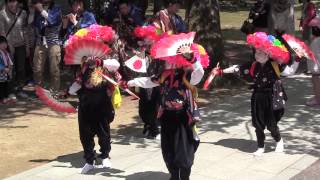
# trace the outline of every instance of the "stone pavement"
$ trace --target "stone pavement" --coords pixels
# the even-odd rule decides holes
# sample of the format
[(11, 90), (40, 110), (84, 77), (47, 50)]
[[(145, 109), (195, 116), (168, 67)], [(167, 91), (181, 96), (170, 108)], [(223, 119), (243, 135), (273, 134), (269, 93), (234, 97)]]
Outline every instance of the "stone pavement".
[[(286, 113), (280, 124), (280, 129), (285, 142), (286, 148), (285, 153), (274, 153), (274, 143), (271, 138), (269, 133), (267, 133), (266, 147), (266, 152), (264, 156), (257, 158), (250, 154), (256, 149), (255, 138), (255, 134), (250, 121), (250, 92), (246, 90), (237, 95), (225, 97), (221, 100), (217, 100), (212, 94), (206, 94), (205, 100), (201, 102), (202, 108), (203, 121), (201, 127), (201, 143), (196, 155), (195, 163), (192, 170), (191, 180), (214, 180), (218, 179), (235, 180), (255, 180), (274, 179), (278, 180), (293, 179), (320, 179), (319, 174), (312, 173), (320, 170), (318, 161), (320, 152), (320, 125), (320, 117), (319, 108), (311, 108), (304, 105), (306, 100), (311, 97), (311, 88), (310, 77), (304, 76), (296, 76), (285, 80), (285, 85), (289, 99)], [(86, 179), (91, 180), (107, 179), (116, 180), (120, 179), (135, 180), (163, 180), (170, 179), (162, 158), (161, 152), (158, 141), (142, 139), (140, 130), (136, 130), (122, 136), (117, 136), (113, 138), (112, 150), (111, 154), (113, 166), (111, 169), (104, 169), (98, 168), (88, 175), (81, 175), (78, 173), (83, 164), (82, 156), (82, 152), (76, 152), (73, 154), (67, 154), (56, 158), (53, 162), (17, 175), (6, 179), (13, 180), (21, 179), (26, 180), (37, 179), (42, 180), (46, 179), (50, 180), (67, 179)], [(314, 175), (309, 177), (310, 173)]]

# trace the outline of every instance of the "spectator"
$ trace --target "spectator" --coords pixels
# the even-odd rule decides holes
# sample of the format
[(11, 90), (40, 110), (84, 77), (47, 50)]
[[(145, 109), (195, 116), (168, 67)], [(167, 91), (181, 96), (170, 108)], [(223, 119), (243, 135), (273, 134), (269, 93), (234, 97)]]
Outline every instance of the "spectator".
[(55, 4), (53, 0), (38, 0), (33, 4), (36, 10), (34, 23), (36, 30), (36, 45), (34, 57), (34, 75), (35, 83), (39, 85), (43, 85), (43, 79), (44, 67), (47, 57), (49, 60), (49, 66), (51, 82), (50, 84), (50, 88), (55, 91), (58, 91), (60, 87), (60, 72), (59, 65), (61, 58), (61, 43), (59, 37), (59, 31), (61, 26), (62, 18), (61, 11), (60, 7)]
[(84, 0), (69, 0), (69, 3), (71, 7), (71, 13), (67, 15), (63, 18), (63, 26), (61, 34), (65, 39), (68, 39), (69, 36), (77, 32), (79, 29), (88, 27), (93, 24), (95, 24), (97, 23), (93, 13), (90, 12), (86, 10), (86, 8), (84, 6)]
[(270, 12), (268, 24), (269, 28), (269, 33), (274, 35), (276, 30), (284, 32), (290, 34), (294, 34), (295, 30), (294, 15), (294, 0), (270, 0)]
[(154, 25), (159, 28), (162, 29), (163, 32), (170, 32), (174, 34), (179, 33), (179, 29), (181, 31), (185, 31), (183, 30), (187, 28), (181, 26), (181, 24), (184, 24), (181, 17), (177, 15), (177, 11), (178, 12), (180, 8), (180, 2), (175, 0), (169, 3), (166, 3), (166, 9), (160, 11), (156, 14), (156, 18), (154, 22)]
[(34, 91), (33, 72), (32, 65), (33, 67), (33, 60), (35, 43), (35, 39), (36, 39), (35, 35), (35, 31), (34, 24), (33, 26), (34, 20), (35, 10), (32, 3), (32, 0), (28, 0), (27, 5), (26, 3), (27, 17), (27, 24), (26, 31), (27, 37), (26, 35), (27, 42), (27, 46), (29, 49), (27, 50), (29, 53), (26, 60), (26, 66), (25, 64), (26, 70), (26, 76), (28, 81), (27, 85), (23, 88), (23, 90), (28, 91)]
[(13, 84), (18, 91), (18, 95), (24, 97), (27, 95), (21, 91), (26, 82), (26, 73), (25, 69), (26, 59), (28, 53), (27, 50), (28, 50), (26, 40), (27, 42), (26, 35), (26, 29), (27, 15), (25, 11), (20, 8), (17, 0), (5, 0), (5, 7), (0, 13), (0, 32), (2, 36), (6, 37), (8, 41), (9, 49), (13, 58), (14, 64), (14, 74), (15, 72), (14, 80), (14, 84)]
[(316, 16), (316, 7), (314, 3), (309, 0), (303, 0), (303, 7), (301, 15), (300, 26), (300, 27), (302, 31), (302, 37), (304, 41), (308, 44), (310, 44), (311, 38), (311, 27), (308, 25), (312, 19)]
[[(132, 33), (133, 32), (135, 27), (140, 26), (144, 24), (143, 17), (140, 9), (135, 6), (136, 5), (130, 4), (129, 5), (128, 0), (120, 0), (119, 3), (119, 8), (118, 17), (114, 19), (113, 23), (113, 27), (118, 34), (119, 36), (119, 42), (118, 40), (119, 47), (117, 51), (119, 56), (120, 64), (123, 65), (124, 61), (125, 61), (137, 53), (136, 49), (139, 48), (136, 37), (133, 36)], [(135, 73), (131, 71), (126, 67), (121, 66), (120, 72), (124, 75), (124, 79), (132, 79)]]
[(8, 44), (6, 39), (4, 36), (0, 36), (0, 105), (1, 103), (5, 104), (8, 103), (10, 99), (8, 98), (9, 96), (9, 90), (8, 83), (10, 79), (10, 75), (12, 71), (12, 66), (13, 64), (10, 57), (8, 50)]
[(267, 4), (265, 0), (258, 0), (254, 5), (254, 7), (250, 10), (249, 17), (252, 21), (252, 23), (254, 27), (254, 31), (257, 32), (267, 32), (268, 24), (268, 16), (270, 11), (270, 7), (268, 3)]
[(137, 6), (141, 9), (143, 17), (145, 17), (147, 9), (148, 9), (148, 5), (149, 1), (147, 0), (135, 0), (135, 2), (136, 6)]
[[(320, 61), (320, 23), (318, 23), (312, 27), (312, 34), (314, 37), (314, 38), (310, 46), (311, 46), (311, 49), (316, 57), (317, 63), (312, 62), (311, 61), (312, 65), (309, 70), (310, 70), (312, 74), (312, 78), (313, 90), (315, 96), (309, 101), (307, 103), (308, 106), (316, 106), (320, 107), (320, 69), (319, 65)], [(320, 20), (317, 21), (320, 22)]]
[(121, 21), (127, 22), (126, 23), (126, 24), (130, 24), (133, 26), (142, 26), (144, 23), (144, 18), (142, 12), (143, 11), (133, 4), (129, 4), (129, 1), (127, 0), (120, 0), (119, 3), (119, 11), (118, 18), (115, 19), (114, 22), (118, 22), (117, 21), (121, 23)]
[(104, 15), (104, 23), (109, 26), (111, 26), (112, 25), (114, 20), (117, 16), (118, 9), (118, 5), (119, 1), (117, 0), (107, 0), (105, 3), (104, 12), (105, 10)]

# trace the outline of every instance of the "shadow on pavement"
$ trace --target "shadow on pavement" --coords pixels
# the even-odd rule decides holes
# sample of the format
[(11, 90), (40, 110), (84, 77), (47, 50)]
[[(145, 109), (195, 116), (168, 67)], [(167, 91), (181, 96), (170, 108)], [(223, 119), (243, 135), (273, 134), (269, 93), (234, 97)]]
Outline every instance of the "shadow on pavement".
[(169, 180), (170, 176), (171, 175), (162, 172), (158, 172), (149, 171), (145, 172), (137, 173), (130, 175), (129, 174), (126, 178), (126, 180), (152, 180), (150, 179), (155, 180)]

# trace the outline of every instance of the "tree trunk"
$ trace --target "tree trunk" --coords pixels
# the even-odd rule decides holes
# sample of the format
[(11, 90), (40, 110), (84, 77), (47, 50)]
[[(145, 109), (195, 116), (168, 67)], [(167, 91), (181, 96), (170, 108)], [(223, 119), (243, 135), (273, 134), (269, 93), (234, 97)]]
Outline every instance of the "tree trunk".
[(197, 32), (196, 38), (195, 40), (205, 47), (209, 55), (211, 60), (210, 65), (211, 68), (215, 66), (221, 59), (223, 55), (223, 45), (221, 31), (220, 19), (219, 8), (219, 4), (218, 0), (200, 0), (198, 1), (188, 0), (187, 5), (188, 5), (187, 10), (189, 9), (189, 14), (187, 14), (187, 22), (189, 26), (189, 30)]

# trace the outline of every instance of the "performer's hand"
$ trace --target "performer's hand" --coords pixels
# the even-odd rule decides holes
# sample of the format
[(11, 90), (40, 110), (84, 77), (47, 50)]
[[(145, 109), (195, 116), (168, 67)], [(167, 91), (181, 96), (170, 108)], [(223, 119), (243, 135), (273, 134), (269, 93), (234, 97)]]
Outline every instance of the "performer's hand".
[(185, 59), (191, 63), (194, 63), (195, 61), (193, 52), (189, 52), (187, 53), (183, 53), (182, 55)]
[(76, 15), (75, 15), (71, 13), (67, 15), (67, 16), (71, 23), (73, 23), (75, 26), (78, 22), (76, 18)]
[(128, 87), (128, 82), (123, 80), (120, 80), (119, 85), (121, 87), (124, 89), (127, 89)]
[(96, 66), (98, 67), (103, 65), (103, 61), (99, 58), (95, 58)]
[(223, 72), (224, 71), (220, 68), (215, 68), (211, 71), (213, 71), (213, 75), (218, 76), (222, 76)]

